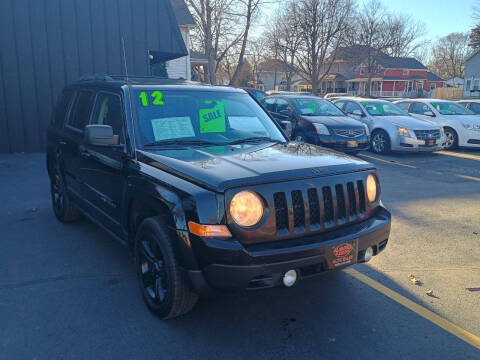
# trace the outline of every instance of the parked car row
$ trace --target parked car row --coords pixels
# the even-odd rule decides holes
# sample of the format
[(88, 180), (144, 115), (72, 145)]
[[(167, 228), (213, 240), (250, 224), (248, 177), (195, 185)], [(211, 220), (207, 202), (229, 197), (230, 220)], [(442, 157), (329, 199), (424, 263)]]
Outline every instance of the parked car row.
[(369, 149), (375, 153), (402, 152), (429, 152), (445, 149), (453, 149), (459, 146), (466, 147), (480, 147), (480, 101), (468, 100), (457, 102), (433, 99), (403, 99), (391, 101), (376, 99), (335, 96), (328, 100), (317, 97), (292, 93), (264, 96), (259, 101), (293, 141), (315, 144), (352, 154)]

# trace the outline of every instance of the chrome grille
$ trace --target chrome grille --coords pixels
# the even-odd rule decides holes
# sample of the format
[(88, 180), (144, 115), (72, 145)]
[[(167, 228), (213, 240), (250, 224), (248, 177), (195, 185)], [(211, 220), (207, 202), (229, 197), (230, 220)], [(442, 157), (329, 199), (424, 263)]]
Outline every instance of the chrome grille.
[(415, 135), (417, 139), (422, 140), (436, 140), (440, 138), (440, 130), (414, 130)]
[(353, 138), (361, 136), (365, 134), (365, 129), (333, 129), (334, 133), (337, 135), (342, 137)]

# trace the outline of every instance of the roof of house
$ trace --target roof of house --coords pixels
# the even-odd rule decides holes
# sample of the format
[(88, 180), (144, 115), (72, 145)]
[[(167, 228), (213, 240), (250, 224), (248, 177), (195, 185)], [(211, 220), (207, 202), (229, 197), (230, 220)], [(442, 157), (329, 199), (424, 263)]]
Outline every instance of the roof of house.
[(341, 60), (359, 63), (367, 56), (369, 51), (372, 52), (377, 52), (380, 54), (387, 56), (380, 51), (373, 48), (367, 45), (352, 45), (354, 46), (343, 47), (339, 47), (335, 52), (335, 60)]
[(428, 70), (427, 76), (427, 80), (432, 81), (445, 81), (445, 80), (441, 78), (437, 75), (429, 71)]
[(173, 8), (178, 25), (195, 25), (195, 22), (186, 4), (185, 4), (184, 0), (170, 0)]
[(465, 60), (466, 62), (468, 61), (475, 56), (480, 52), (480, 48), (478, 49), (477, 49), (473, 51), (467, 56)]
[(376, 59), (378, 64), (385, 68), (404, 69), (426, 69), (426, 66), (414, 58), (408, 57), (399, 57), (383, 56)]

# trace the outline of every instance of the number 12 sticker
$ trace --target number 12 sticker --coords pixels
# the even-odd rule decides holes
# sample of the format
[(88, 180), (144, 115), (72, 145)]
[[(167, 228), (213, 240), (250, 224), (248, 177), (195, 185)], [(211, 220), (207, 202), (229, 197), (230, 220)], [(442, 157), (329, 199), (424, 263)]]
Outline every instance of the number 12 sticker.
[[(163, 99), (163, 93), (160, 91), (154, 91), (150, 93), (150, 96), (148, 96), (147, 92), (144, 91), (140, 93), (139, 97), (141, 100), (142, 106), (147, 107), (153, 105), (157, 106), (160, 105), (164, 105), (165, 103)], [(150, 99), (152, 99), (152, 101), (150, 104)]]

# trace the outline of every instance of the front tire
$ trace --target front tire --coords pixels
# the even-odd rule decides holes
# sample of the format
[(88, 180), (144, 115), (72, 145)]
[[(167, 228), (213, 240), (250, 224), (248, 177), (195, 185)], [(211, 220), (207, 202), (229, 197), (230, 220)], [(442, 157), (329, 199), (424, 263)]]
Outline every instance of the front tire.
[(198, 295), (191, 291), (181, 271), (174, 251), (173, 244), (174, 238), (168, 229), (166, 223), (160, 218), (148, 218), (142, 222), (137, 232), (135, 243), (135, 264), (143, 298), (147, 306), (151, 312), (162, 319), (168, 319), (180, 316), (190, 311), (195, 305), (198, 299)]
[(447, 150), (453, 150), (457, 148), (458, 148), (458, 136), (455, 130), (451, 128), (445, 128), (444, 130), (446, 138), (447, 138), (446, 143), (444, 149)]
[(80, 213), (73, 205), (66, 190), (66, 188), (63, 174), (62, 173), (58, 166), (55, 166), (51, 178), (51, 185), (50, 185), (52, 205), (53, 207), (54, 213), (58, 220), (64, 223), (72, 222), (80, 218)]
[(389, 136), (384, 130), (377, 130), (372, 134), (371, 143), (371, 148), (374, 153), (381, 154), (387, 154), (392, 151), (391, 150), (391, 144)]

